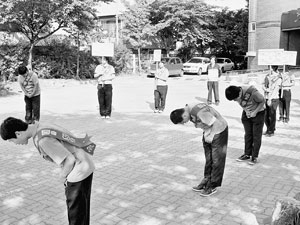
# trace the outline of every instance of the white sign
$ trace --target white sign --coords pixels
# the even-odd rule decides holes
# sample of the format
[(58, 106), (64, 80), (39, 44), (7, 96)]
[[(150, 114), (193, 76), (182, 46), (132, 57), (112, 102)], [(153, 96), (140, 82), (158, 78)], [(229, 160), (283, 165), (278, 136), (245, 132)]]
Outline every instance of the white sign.
[(92, 43), (92, 52), (91, 50), (92, 56), (100, 56), (113, 57), (114, 55), (114, 44), (112, 43), (104, 43), (94, 42), (96, 43)]
[(281, 65), (291, 65), (295, 66), (296, 65), (297, 55), (297, 51), (284, 51), (283, 58), (283, 62), (282, 62), (283, 64)]
[(259, 49), (258, 52), (258, 65), (281, 65), (282, 57), (281, 53), (285, 52), (284, 51), (284, 49)]
[(157, 62), (161, 61), (161, 51), (159, 48), (158, 50), (154, 50), (154, 54), (153, 61), (156, 61)]
[(258, 65), (296, 65), (297, 52), (295, 51), (285, 51), (282, 49), (259, 49), (258, 52)]
[(219, 74), (219, 70), (217, 69), (208, 69), (208, 80), (211, 81), (218, 81)]

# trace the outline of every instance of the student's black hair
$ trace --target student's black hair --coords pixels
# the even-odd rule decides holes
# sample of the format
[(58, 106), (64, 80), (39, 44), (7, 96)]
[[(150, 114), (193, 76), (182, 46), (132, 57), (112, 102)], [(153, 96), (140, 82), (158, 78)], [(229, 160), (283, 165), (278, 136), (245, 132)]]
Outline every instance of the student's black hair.
[(21, 120), (13, 117), (9, 117), (3, 121), (0, 127), (0, 134), (3, 140), (7, 140), (9, 139), (16, 138), (16, 136), (15, 132), (18, 131), (23, 131), (27, 130), (28, 126), (28, 124)]
[(171, 112), (170, 116), (170, 120), (175, 124), (181, 123), (183, 120), (182, 116), (184, 112), (184, 108), (179, 108), (181, 109), (177, 109)]
[(276, 72), (277, 70), (278, 72), (278, 66), (276, 65), (272, 65), (271, 68), (274, 69), (272, 70)]
[(22, 65), (23, 66), (19, 66), (18, 69), (18, 74), (23, 75), (28, 71), (27, 67)]
[(241, 88), (238, 86), (230, 86), (226, 88), (225, 93), (226, 98), (231, 101), (232, 100), (233, 100), (239, 97), (240, 92)]

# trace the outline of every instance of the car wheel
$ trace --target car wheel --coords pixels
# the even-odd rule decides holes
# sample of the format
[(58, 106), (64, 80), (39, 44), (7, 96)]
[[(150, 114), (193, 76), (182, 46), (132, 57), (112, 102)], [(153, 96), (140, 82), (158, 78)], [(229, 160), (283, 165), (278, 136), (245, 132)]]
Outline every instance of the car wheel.
[(197, 73), (200, 77), (202, 73), (202, 68), (199, 68), (198, 73)]
[(221, 69), (222, 73), (225, 73), (225, 70), (223, 66)]

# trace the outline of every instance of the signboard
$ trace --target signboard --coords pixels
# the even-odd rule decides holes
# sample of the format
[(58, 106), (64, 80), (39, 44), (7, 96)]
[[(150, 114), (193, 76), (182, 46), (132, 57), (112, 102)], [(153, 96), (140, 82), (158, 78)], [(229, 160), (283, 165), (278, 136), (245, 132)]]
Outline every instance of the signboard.
[(218, 69), (209, 69), (208, 72), (208, 80), (211, 81), (218, 81), (219, 71)]
[(291, 65), (296, 66), (297, 55), (297, 51), (284, 51), (283, 57), (282, 61), (283, 59), (282, 65)]
[(92, 56), (96, 56), (113, 57), (114, 55), (114, 44), (112, 43), (104, 43), (94, 42), (96, 43), (92, 43), (92, 50), (91, 52)]
[(259, 49), (258, 52), (258, 65), (281, 65), (282, 57), (281, 53), (285, 52), (284, 51), (284, 49)]
[(295, 51), (285, 51), (282, 49), (259, 49), (258, 52), (258, 65), (296, 65), (297, 52)]
[(161, 51), (159, 48), (158, 50), (154, 50), (154, 54), (153, 61), (156, 61), (157, 62), (161, 61)]

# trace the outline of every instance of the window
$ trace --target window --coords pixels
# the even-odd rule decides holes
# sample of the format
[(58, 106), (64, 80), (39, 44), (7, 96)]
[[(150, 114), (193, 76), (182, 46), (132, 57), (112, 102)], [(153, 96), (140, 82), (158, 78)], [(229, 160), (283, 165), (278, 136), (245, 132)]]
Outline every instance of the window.
[(256, 22), (250, 22), (249, 25), (249, 32), (255, 32), (256, 30)]

